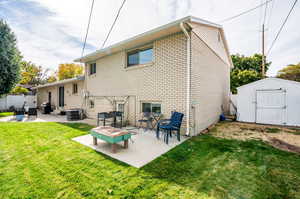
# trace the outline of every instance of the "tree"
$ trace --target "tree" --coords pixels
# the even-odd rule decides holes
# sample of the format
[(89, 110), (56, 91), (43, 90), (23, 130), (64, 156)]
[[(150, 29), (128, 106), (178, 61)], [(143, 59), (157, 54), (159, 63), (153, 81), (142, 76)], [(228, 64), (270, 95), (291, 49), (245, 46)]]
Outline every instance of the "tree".
[(230, 75), (231, 85), (231, 92), (235, 94), (237, 93), (237, 87), (239, 87), (246, 84), (262, 79), (262, 76), (257, 71), (253, 70), (243, 70), (235, 69), (237, 70), (233, 70)]
[(280, 78), (290, 80), (296, 81), (300, 82), (300, 63), (296, 64), (295, 66), (295, 64), (291, 64), (282, 69), (278, 72), (277, 77)]
[[(255, 54), (252, 56), (246, 57), (248, 56), (237, 54), (232, 56), (231, 55), (234, 66), (234, 69), (245, 70), (253, 70), (259, 72), (257, 73), (261, 73), (263, 71), (261, 70), (262, 64), (262, 55), (260, 54)], [(265, 70), (266, 72), (271, 64), (271, 62), (266, 62), (265, 66)]]
[(17, 43), (16, 38), (14, 34), (6, 23), (2, 20), (0, 20), (0, 95), (6, 94), (10, 92), (11, 90), (19, 80), (20, 70), (20, 64), (22, 57), (17, 47)]
[(21, 94), (26, 94), (30, 91), (29, 90), (25, 88), (20, 86), (17, 86), (13, 89), (12, 90), (10, 93), (11, 94), (16, 94), (14, 95)]
[(73, 78), (75, 77), (83, 74), (83, 67), (80, 65), (72, 63), (67, 63), (63, 64), (60, 64), (58, 69), (57, 76), (58, 74), (58, 79), (61, 80), (66, 79)]
[[(262, 79), (263, 77), (261, 73), (262, 59), (262, 55), (258, 54), (255, 54), (252, 56), (247, 57), (243, 55), (236, 54), (231, 56), (232, 58), (233, 63), (234, 67), (231, 72), (230, 76), (231, 88), (231, 92), (235, 94), (236, 94), (237, 90), (237, 87), (256, 81)], [(265, 70), (266, 72), (271, 64), (271, 62), (267, 62), (265, 65)]]
[(50, 75), (47, 79), (47, 83), (52, 83), (57, 81), (57, 79), (55, 75), (54, 73), (54, 75)]
[(47, 79), (47, 77), (48, 69), (44, 70), (43, 69), (41, 66), (38, 66), (31, 62), (23, 61), (21, 63), (21, 81), (18, 83), (25, 85), (27, 84), (32, 85), (37, 85), (41, 84), (46, 83)]

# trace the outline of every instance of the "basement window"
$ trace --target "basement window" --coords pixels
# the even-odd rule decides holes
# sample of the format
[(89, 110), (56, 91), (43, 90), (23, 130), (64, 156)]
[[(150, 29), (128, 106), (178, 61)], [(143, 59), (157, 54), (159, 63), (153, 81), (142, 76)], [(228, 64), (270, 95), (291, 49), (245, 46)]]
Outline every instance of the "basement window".
[(142, 102), (142, 112), (157, 113), (161, 113), (161, 104), (159, 103), (148, 103), (144, 102), (143, 104)]
[(138, 65), (145, 64), (149, 63), (153, 61), (153, 47), (148, 47), (150, 48), (138, 49), (134, 50), (127, 53), (127, 67)]

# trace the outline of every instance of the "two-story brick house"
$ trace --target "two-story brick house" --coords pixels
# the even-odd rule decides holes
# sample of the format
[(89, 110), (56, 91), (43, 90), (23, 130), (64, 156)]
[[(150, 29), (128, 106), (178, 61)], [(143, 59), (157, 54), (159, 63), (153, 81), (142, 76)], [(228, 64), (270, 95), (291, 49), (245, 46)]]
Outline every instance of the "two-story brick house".
[(124, 111), (126, 120), (134, 125), (139, 118), (142, 111), (161, 112), (167, 119), (174, 110), (185, 113), (183, 129), (185, 133), (198, 133), (217, 121), (222, 111), (227, 111), (229, 106), (230, 88), (230, 71), (232, 64), (224, 32), (221, 26), (204, 20), (189, 16), (112, 45), (75, 60), (85, 64), (85, 77), (82, 95), (83, 106), (89, 118), (95, 118), (98, 112), (110, 111), (114, 109)]

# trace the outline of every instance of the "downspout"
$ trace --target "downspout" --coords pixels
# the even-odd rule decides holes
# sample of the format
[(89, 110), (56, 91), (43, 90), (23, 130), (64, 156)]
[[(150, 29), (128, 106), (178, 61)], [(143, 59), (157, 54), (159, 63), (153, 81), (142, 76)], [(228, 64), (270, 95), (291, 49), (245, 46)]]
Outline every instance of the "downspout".
[(191, 67), (190, 56), (191, 58), (190, 52), (191, 54), (190, 45), (191, 39), (189, 34), (187, 30), (185, 29), (184, 24), (182, 21), (180, 24), (180, 27), (184, 33), (187, 39), (187, 78), (186, 76), (187, 83), (187, 88), (186, 105), (187, 122), (186, 131), (186, 135), (189, 136), (190, 134), (190, 103), (191, 85)]

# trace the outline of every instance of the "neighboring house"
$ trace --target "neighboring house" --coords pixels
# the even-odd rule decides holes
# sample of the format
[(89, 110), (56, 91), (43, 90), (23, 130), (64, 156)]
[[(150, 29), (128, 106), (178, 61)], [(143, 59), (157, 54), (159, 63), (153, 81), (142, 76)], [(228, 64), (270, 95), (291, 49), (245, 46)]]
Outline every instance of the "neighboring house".
[(300, 126), (300, 83), (293, 81), (276, 78), (267, 78), (260, 80), (241, 86), (237, 88), (237, 121), (248, 122), (266, 124), (285, 125), (294, 126)]
[[(212, 124), (217, 122), (222, 111), (227, 112), (229, 108), (230, 86), (230, 70), (233, 65), (229, 52), (225, 36), (221, 26), (204, 20), (189, 16), (128, 39), (75, 60), (85, 64), (85, 77), (82, 103), (88, 117), (95, 118), (98, 112), (117, 110), (124, 111), (126, 120), (133, 126), (140, 117), (140, 113), (145, 111), (160, 112), (168, 119), (172, 111), (176, 110), (185, 114), (183, 128), (187, 133), (194, 132), (198, 133)], [(45, 92), (39, 97), (47, 102), (49, 92), (52, 92), (53, 103), (58, 104), (58, 83), (40, 86), (39, 90)], [(80, 106), (79, 102), (75, 103), (70, 99), (74, 97), (70, 88), (69, 94), (65, 93), (65, 103), (67, 107)], [(70, 86), (75, 82), (68, 82)]]
[(70, 79), (63, 80), (51, 83), (49, 83), (35, 87), (37, 91), (37, 106), (39, 107), (42, 103), (46, 102), (50, 102), (54, 109), (58, 111), (64, 110), (72, 108), (84, 108), (83, 105), (83, 96), (82, 96), (84, 84), (84, 76), (80, 76)]

